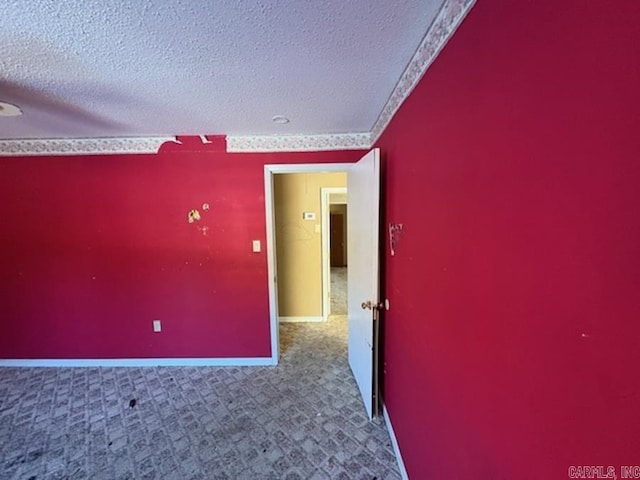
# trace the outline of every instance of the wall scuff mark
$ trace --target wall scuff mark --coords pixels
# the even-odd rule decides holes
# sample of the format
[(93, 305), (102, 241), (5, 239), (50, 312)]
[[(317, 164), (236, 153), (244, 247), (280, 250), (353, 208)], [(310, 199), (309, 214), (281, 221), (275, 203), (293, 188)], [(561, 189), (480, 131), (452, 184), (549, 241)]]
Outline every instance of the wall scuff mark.
[(194, 223), (195, 221), (199, 221), (201, 220), (201, 216), (198, 210), (196, 209), (192, 209), (188, 214), (188, 222), (190, 223)]
[(397, 247), (400, 238), (403, 232), (403, 224), (389, 224), (389, 228), (390, 252), (391, 256), (395, 256), (395, 250)]

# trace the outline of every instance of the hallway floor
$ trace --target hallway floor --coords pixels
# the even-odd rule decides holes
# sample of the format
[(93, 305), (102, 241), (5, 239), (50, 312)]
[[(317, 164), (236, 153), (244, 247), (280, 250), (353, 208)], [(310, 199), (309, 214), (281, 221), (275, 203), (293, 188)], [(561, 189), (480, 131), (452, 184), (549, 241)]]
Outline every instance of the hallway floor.
[(347, 267), (331, 267), (330, 272), (330, 285), (331, 299), (330, 312), (334, 315), (345, 315), (348, 313), (347, 294)]
[(281, 361), (278, 367), (55, 368), (0, 368), (0, 478), (27, 480), (54, 479), (156, 479), (160, 480), (207, 479), (356, 479), (376, 480), (401, 478), (383, 419), (368, 420), (346, 358), (346, 318), (334, 315), (327, 323), (302, 324), (294, 323), (281, 325)]

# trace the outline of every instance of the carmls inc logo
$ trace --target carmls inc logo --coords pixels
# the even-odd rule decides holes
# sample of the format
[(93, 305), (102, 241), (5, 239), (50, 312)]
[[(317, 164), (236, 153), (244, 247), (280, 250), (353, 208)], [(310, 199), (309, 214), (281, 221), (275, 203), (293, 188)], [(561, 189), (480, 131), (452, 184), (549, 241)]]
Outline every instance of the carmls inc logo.
[(620, 466), (619, 471), (613, 466), (606, 466), (600, 465), (596, 466), (590, 465), (592, 466), (570, 466), (568, 469), (568, 477), (574, 479), (612, 479), (616, 480), (621, 479), (640, 479), (640, 465), (629, 466), (627, 465)]

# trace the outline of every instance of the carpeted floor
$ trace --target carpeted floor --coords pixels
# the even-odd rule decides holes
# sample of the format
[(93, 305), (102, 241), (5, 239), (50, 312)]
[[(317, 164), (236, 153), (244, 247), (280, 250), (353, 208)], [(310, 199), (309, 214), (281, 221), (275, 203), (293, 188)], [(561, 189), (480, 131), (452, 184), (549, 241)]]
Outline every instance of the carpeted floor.
[(368, 421), (346, 358), (346, 318), (332, 316), (327, 323), (302, 324), (294, 323), (281, 325), (281, 361), (279, 367), (42, 368), (0, 368), (0, 478), (22, 480), (57, 479), (157, 479), (161, 480), (206, 479), (400, 479), (387, 430), (382, 419)]
[(330, 274), (330, 285), (331, 299), (330, 312), (334, 315), (347, 315), (347, 267), (331, 267)]

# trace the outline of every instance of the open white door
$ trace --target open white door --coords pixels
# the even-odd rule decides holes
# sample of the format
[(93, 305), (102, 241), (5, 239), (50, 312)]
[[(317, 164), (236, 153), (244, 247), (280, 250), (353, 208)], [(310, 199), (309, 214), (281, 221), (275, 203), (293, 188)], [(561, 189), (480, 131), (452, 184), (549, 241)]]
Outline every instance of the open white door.
[(362, 396), (367, 412), (371, 418), (378, 413), (377, 357), (377, 344), (379, 292), (379, 192), (380, 182), (379, 149), (373, 149), (348, 170), (347, 179), (348, 190), (347, 194), (348, 250), (349, 265), (348, 272), (348, 350), (349, 362)]

